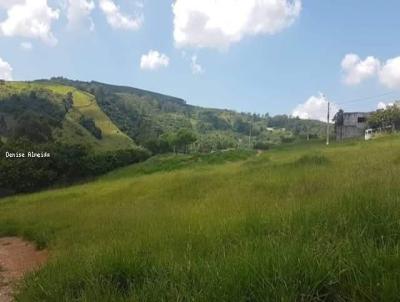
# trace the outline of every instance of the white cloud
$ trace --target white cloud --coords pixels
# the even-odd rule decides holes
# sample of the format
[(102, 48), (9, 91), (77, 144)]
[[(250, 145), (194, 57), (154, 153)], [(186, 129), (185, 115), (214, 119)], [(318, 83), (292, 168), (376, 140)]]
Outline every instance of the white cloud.
[(380, 109), (385, 109), (394, 105), (394, 103), (391, 103), (379, 102), (377, 106), (378, 111)]
[(0, 79), (5, 80), (12, 80), (12, 70), (13, 70), (9, 63), (5, 61), (1, 58), (0, 59)]
[(107, 21), (111, 27), (115, 29), (132, 30), (136, 30), (140, 28), (143, 22), (143, 15), (131, 16), (126, 15), (122, 13), (120, 7), (115, 4), (112, 0), (100, 0), (100, 7), (106, 17)]
[(174, 18), (174, 39), (177, 47), (191, 46), (224, 49), (237, 42), (249, 35), (268, 34), (272, 35), (291, 25), (301, 13), (301, 0), (200, 0), (176, 0), (172, 7)]
[(388, 106), (383, 102), (379, 102), (377, 106), (377, 109), (384, 109)]
[[(304, 103), (297, 106), (292, 112), (292, 116), (301, 118), (302, 119), (309, 119), (318, 120), (326, 122), (327, 118), (327, 114), (328, 102), (321, 93), (319, 96), (312, 96)], [(337, 106), (331, 102), (330, 109), (330, 116), (333, 117), (338, 110)]]
[(355, 54), (347, 54), (344, 58), (341, 63), (342, 70), (344, 71), (344, 82), (349, 85), (354, 85), (359, 84), (363, 81), (374, 76), (378, 76), (380, 83), (388, 88), (393, 89), (400, 88), (400, 56), (388, 60), (382, 65), (379, 59), (372, 56), (368, 56), (365, 60), (361, 60), (359, 56)]
[(159, 53), (159, 52), (154, 50), (150, 50), (147, 54), (141, 56), (140, 67), (143, 70), (155, 70), (164, 67), (164, 68), (169, 66), (169, 63), (170, 59), (164, 54)]
[(400, 57), (396, 57), (388, 60), (387, 61), (383, 66), (380, 72), (379, 73), (379, 78), (381, 83), (387, 87), (392, 89), (399, 88), (400, 88)]
[(7, 9), (17, 4), (21, 4), (24, 3), (24, 0), (0, 0), (0, 8), (4, 8)]
[(29, 51), (33, 49), (33, 47), (32, 43), (28, 42), (22, 42), (20, 45), (20, 47), (24, 50)]
[(191, 67), (192, 73), (196, 75), (197, 74), (201, 74), (205, 72), (204, 68), (197, 62), (197, 56), (195, 55), (194, 54), (191, 58)]
[(68, 22), (68, 27), (71, 29), (77, 29), (83, 26), (88, 25), (90, 30), (94, 30), (94, 24), (92, 18), (90, 17), (91, 13), (95, 7), (95, 4), (93, 0), (68, 0), (67, 16)]
[(380, 61), (372, 56), (367, 57), (365, 60), (361, 60), (359, 56), (355, 54), (348, 54), (342, 59), (341, 66), (344, 73), (344, 82), (349, 85), (355, 85), (359, 84), (363, 81), (376, 75), (380, 68)]
[[(59, 17), (59, 11), (55, 10), (48, 6), (47, 0), (26, 0), (23, 2), (12, 1), (15, 3), (9, 7), (7, 11), (7, 18), (0, 23), (0, 35), (12, 37), (13, 36), (19, 36), (29, 38), (37, 38), (50, 45), (54, 45), (58, 42), (51, 30), (51, 25), (53, 20), (57, 20)], [(3, 4), (8, 1), (3, 1)]]

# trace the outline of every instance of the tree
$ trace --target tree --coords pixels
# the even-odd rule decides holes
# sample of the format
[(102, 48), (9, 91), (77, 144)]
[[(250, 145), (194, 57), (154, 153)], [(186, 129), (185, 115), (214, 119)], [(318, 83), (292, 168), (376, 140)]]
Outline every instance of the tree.
[(73, 104), (73, 96), (72, 92), (68, 92), (64, 101), (64, 103), (66, 111), (67, 113), (71, 108), (72, 110)]
[(96, 125), (93, 119), (89, 117), (83, 116), (80, 117), (79, 123), (85, 128), (96, 138), (100, 140), (101, 138), (102, 140), (102, 130), (96, 126)]
[(335, 115), (333, 119), (333, 120), (335, 123), (335, 131), (338, 136), (339, 136), (340, 140), (342, 140), (343, 134), (344, 115), (344, 112), (341, 108)]
[(391, 127), (393, 130), (400, 129), (400, 109), (399, 107), (394, 105), (395, 106), (390, 106), (385, 109), (379, 110), (372, 114), (368, 120), (368, 123), (371, 128), (386, 128)]
[(189, 145), (195, 142), (197, 139), (196, 135), (190, 130), (186, 129), (183, 129), (179, 130), (176, 136), (176, 145), (178, 149), (183, 150), (184, 153), (188, 153)]
[(244, 134), (248, 135), (250, 131), (251, 125), (251, 123), (242, 119), (241, 116), (234, 121), (233, 129), (238, 132)]
[(49, 122), (45, 119), (32, 113), (27, 112), (27, 113), (21, 115), (17, 121), (16, 125), (14, 129), (12, 137), (16, 139), (19, 138), (24, 138), (36, 143), (42, 143), (47, 142), (52, 140), (52, 129), (49, 124)]
[(171, 151), (175, 153), (177, 152), (177, 137), (176, 133), (171, 132), (167, 132), (160, 136), (160, 140), (166, 142), (169, 147), (169, 151)]
[(151, 154), (161, 154), (166, 153), (172, 151), (171, 147), (168, 141), (162, 136), (161, 136), (157, 139), (151, 138), (144, 143), (144, 147), (150, 151), (153, 153)]
[(7, 124), (3, 115), (0, 115), (0, 134), (6, 134), (7, 132), (7, 128), (8, 130)]

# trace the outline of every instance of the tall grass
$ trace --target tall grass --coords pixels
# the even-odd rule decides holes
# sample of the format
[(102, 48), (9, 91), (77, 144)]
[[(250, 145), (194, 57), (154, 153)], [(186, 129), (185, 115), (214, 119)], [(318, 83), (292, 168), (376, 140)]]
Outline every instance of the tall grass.
[(0, 202), (0, 235), (22, 235), (50, 249), (52, 256), (48, 264), (38, 272), (27, 277), (18, 296), (18, 301), (397, 301), (400, 288), (400, 186), (398, 158), (400, 143), (398, 136), (374, 141), (335, 145), (329, 147), (312, 145), (274, 150), (243, 161), (204, 165), (188, 163), (186, 168), (158, 170), (150, 167), (139, 169), (135, 166), (112, 173), (92, 183), (64, 189), (5, 199)]

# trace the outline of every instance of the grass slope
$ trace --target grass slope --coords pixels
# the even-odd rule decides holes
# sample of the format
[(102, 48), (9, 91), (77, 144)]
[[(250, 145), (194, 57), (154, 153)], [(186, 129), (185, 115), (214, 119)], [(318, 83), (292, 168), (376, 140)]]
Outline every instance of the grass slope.
[(0, 204), (0, 235), (22, 235), (50, 248), (52, 255), (50, 262), (40, 271), (28, 277), (18, 297), (19, 301), (397, 301), (400, 288), (400, 178), (400, 137), (390, 137), (368, 142), (352, 142), (328, 147), (316, 144), (270, 151), (243, 161), (204, 165), (189, 165), (182, 169), (139, 174), (137, 166), (114, 172), (92, 183), (51, 191), (5, 199)]
[[(134, 148), (135, 144), (130, 138), (118, 129), (100, 108), (95, 99), (91, 94), (76, 89), (72, 87), (56, 84), (47, 83), (11, 82), (8, 82), (0, 87), (1, 93), (17, 93), (23, 90), (47, 89), (54, 93), (65, 95), (70, 91), (73, 95), (74, 102), (72, 110), (68, 112), (63, 123), (63, 128), (54, 130), (56, 140), (65, 143), (81, 143), (83, 142), (92, 145), (96, 151), (105, 151)], [(97, 127), (101, 129), (103, 136), (102, 140), (98, 140), (79, 124), (79, 118), (83, 115), (93, 119)]]

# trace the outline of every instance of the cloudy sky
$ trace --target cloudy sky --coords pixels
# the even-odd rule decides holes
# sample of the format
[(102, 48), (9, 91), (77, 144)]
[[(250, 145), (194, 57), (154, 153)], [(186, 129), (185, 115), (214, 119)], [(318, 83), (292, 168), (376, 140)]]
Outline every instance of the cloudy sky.
[(303, 118), (324, 118), (326, 110), (326, 98), (337, 104), (332, 107), (348, 110), (371, 110), (400, 98), (400, 58), (399, 19), (400, 0), (375, 1), (355, 0), (112, 0), (0, 0), (0, 79), (27, 80), (60, 76), (83, 80), (94, 80), (143, 88), (184, 98), (189, 103), (204, 106), (235, 109), (240, 111), (276, 114), (281, 113), (297, 115)]

